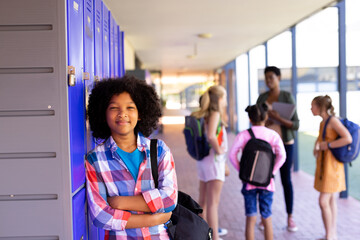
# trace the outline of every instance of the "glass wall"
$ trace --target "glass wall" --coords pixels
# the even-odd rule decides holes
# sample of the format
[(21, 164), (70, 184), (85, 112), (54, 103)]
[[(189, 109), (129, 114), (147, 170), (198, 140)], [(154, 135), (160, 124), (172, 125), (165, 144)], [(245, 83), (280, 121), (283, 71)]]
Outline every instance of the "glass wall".
[(236, 67), (237, 71), (236, 72), (237, 86), (241, 86), (242, 87), (237, 87), (237, 100), (238, 126), (238, 130), (241, 131), (246, 129), (249, 128), (249, 124), (248, 115), (245, 111), (246, 108), (249, 104), (250, 95), (249, 90), (249, 81), (248, 60), (248, 56), (247, 54), (243, 54), (236, 58)]
[[(263, 73), (265, 66), (266, 61), (265, 60), (265, 45), (261, 45), (256, 47), (249, 51), (249, 58), (250, 58), (249, 62), (250, 66), (249, 65), (250, 71), (249, 70), (250, 76), (250, 105), (255, 104), (257, 99), (259, 95), (259, 86), (264, 85)], [(262, 78), (263, 80), (261, 80), (261, 76)]]
[(318, 135), (319, 127), (321, 120), (320, 116), (314, 117), (310, 111), (312, 99), (318, 95), (328, 95), (332, 98), (335, 111), (339, 114), (339, 109), (338, 78), (338, 70), (337, 70), (339, 58), (338, 49), (338, 9), (334, 7), (330, 7), (320, 12), (303, 21), (296, 25), (296, 51), (297, 73), (298, 84), (297, 85), (297, 102), (302, 104), (297, 105), (298, 114), (300, 119), (300, 127), (298, 136), (299, 148), (299, 157), (300, 169), (313, 175), (315, 171), (315, 159), (312, 153), (315, 140)]
[[(346, 107), (347, 111), (347, 118), (356, 123), (360, 125), (360, 112), (357, 105), (360, 99), (360, 30), (360, 17), (359, 13), (360, 5), (360, 1), (356, 0), (346, 0), (346, 46), (347, 79), (347, 93), (346, 97), (347, 105)], [(360, 199), (360, 190), (357, 186), (360, 181), (360, 156), (358, 159), (352, 163), (352, 167), (349, 167), (349, 175), (350, 195)]]
[[(339, 64), (339, 7), (329, 7), (317, 13), (295, 25), (295, 38), (296, 66), (297, 108), (300, 121), (300, 127), (298, 137), (300, 169), (312, 175), (315, 171), (315, 159), (312, 154), (314, 143), (319, 133), (320, 116), (314, 117), (311, 112), (311, 101), (315, 96), (328, 94), (332, 99), (336, 114), (339, 117), (340, 108), (338, 83), (339, 85), (339, 74), (338, 70)], [(346, 116), (353, 122), (360, 124), (360, 113), (356, 105), (360, 99), (360, 17), (359, 13), (360, 5), (360, 0), (345, 0), (346, 32), (346, 57), (347, 71)], [(259, 93), (266, 91), (263, 72), (266, 62), (265, 45), (261, 45), (249, 50), (248, 55), (244, 54), (237, 58), (238, 86), (250, 87), (250, 96), (246, 95), (245, 90), (241, 89), (242, 94), (238, 94), (238, 104), (249, 98), (251, 105), (255, 103)], [(291, 91), (292, 67), (292, 36), (290, 31), (286, 31), (267, 41), (268, 65), (279, 67), (282, 71), (281, 89)], [(356, 187), (360, 179), (360, 156), (358, 160), (353, 162), (353, 166), (349, 168), (349, 195), (360, 199), (360, 188)], [(248, 117), (240, 115), (243, 110), (239, 106), (238, 111), (240, 119)], [(246, 77), (250, 79), (249, 86), (245, 81)], [(240, 122), (239, 129), (243, 129), (247, 126), (240, 127)], [(248, 73), (246, 68), (250, 69)]]
[[(282, 75), (280, 83), (280, 88), (285, 91), (292, 92), (291, 81), (292, 73), (291, 69), (292, 65), (292, 37), (290, 31), (286, 31), (282, 33), (269, 40), (267, 44), (268, 52), (268, 66), (275, 66), (281, 69), (281, 73)], [(262, 73), (262, 79), (263, 80), (259, 79), (259, 91), (262, 92), (266, 90), (266, 86), (262, 86), (264, 77)]]

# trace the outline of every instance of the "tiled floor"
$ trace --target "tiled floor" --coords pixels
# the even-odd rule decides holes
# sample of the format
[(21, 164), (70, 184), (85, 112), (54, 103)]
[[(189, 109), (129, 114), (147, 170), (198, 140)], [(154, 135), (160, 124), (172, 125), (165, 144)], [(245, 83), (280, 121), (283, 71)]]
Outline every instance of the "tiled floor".
[[(276, 176), (276, 189), (272, 210), (273, 212), (274, 240), (313, 240), (318, 239), (324, 236), (324, 229), (318, 204), (318, 194), (313, 187), (313, 177), (301, 171), (292, 175), (295, 196), (294, 205), (294, 218), (299, 228), (299, 232), (291, 233), (286, 230), (286, 215), (282, 187), (280, 181), (280, 176)], [(241, 183), (234, 168), (230, 165), (231, 174), (226, 179), (222, 193), (219, 212), (220, 226), (229, 229), (228, 235), (222, 238), (225, 240), (236, 239), (244, 239), (245, 221), (243, 198), (240, 192), (241, 187)], [(196, 170), (196, 161), (190, 158), (186, 151), (184, 138), (182, 133), (183, 125), (179, 124), (173, 125), (164, 125), (163, 133), (154, 137), (163, 139), (171, 149), (175, 159), (179, 189), (188, 193), (196, 200), (198, 197), (198, 182)], [(360, 202), (350, 197), (347, 199), (338, 199), (338, 240), (360, 239)], [(263, 233), (256, 228), (256, 239), (263, 239)], [(235, 137), (234, 134), (229, 134), (229, 145), (231, 145)]]

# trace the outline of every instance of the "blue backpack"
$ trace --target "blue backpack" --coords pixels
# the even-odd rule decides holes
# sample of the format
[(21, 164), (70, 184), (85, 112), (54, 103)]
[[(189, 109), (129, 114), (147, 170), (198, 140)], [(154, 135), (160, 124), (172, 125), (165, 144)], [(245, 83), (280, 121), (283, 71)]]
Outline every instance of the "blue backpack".
[(195, 159), (196, 160), (201, 160), (205, 157), (209, 155), (210, 150), (210, 146), (207, 140), (207, 138), (204, 129), (204, 122), (205, 122), (204, 118), (197, 119), (196, 117), (192, 116), (186, 116), (185, 119), (185, 127), (183, 131), (185, 137), (187, 148), (187, 150), (191, 157)]
[[(359, 154), (360, 144), (360, 127), (356, 123), (352, 122), (345, 118), (346, 119), (339, 119), (342, 123), (347, 129), (351, 135), (352, 137), (352, 143), (349, 144), (345, 146), (336, 148), (330, 148), (331, 151), (335, 158), (339, 161), (345, 163), (350, 163), (351, 165), (351, 161), (355, 160)], [(322, 136), (324, 140), (325, 138), (326, 132), (326, 128), (331, 118), (331, 116), (330, 116), (325, 123), (323, 132)]]

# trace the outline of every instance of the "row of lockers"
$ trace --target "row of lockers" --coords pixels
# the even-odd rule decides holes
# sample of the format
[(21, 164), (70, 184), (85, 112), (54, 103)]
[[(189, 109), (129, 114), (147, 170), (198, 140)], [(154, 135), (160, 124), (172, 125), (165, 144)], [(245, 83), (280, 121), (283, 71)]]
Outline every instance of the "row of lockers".
[(67, 239), (104, 239), (104, 231), (93, 226), (87, 214), (84, 159), (87, 153), (94, 145), (86, 120), (86, 101), (94, 81), (104, 78), (124, 75), (124, 35), (108, 8), (101, 0), (0, 0), (0, 56), (0, 100), (0, 180), (5, 184), (0, 184), (0, 239)]
[(68, 93), (69, 101), (69, 115), (70, 149), (72, 185), (73, 202), (72, 200), (73, 214), (73, 239), (90, 239), (92, 240), (104, 238), (104, 231), (95, 227), (91, 222), (90, 218), (86, 213), (85, 188), (85, 180), (84, 155), (95, 146), (90, 131), (86, 123), (86, 111), (87, 97), (90, 92), (93, 82), (101, 79), (110, 77), (123, 76), (125, 72), (124, 67), (124, 32), (120, 31), (120, 28), (109, 10), (101, 0), (67, 0), (67, 36), (69, 87)]

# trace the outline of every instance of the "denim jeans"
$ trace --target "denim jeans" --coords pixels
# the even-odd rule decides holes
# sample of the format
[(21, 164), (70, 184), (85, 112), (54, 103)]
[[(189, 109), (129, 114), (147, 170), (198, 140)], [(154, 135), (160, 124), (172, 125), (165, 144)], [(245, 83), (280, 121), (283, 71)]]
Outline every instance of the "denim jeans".
[(246, 184), (243, 184), (243, 187), (241, 191), (244, 197), (245, 210), (246, 216), (256, 216), (257, 214), (257, 197), (258, 195), (259, 204), (259, 208), (261, 216), (266, 219), (266, 218), (270, 217), (272, 213), (271, 209), (273, 198), (273, 192), (266, 190), (262, 189), (258, 189), (246, 190)]

